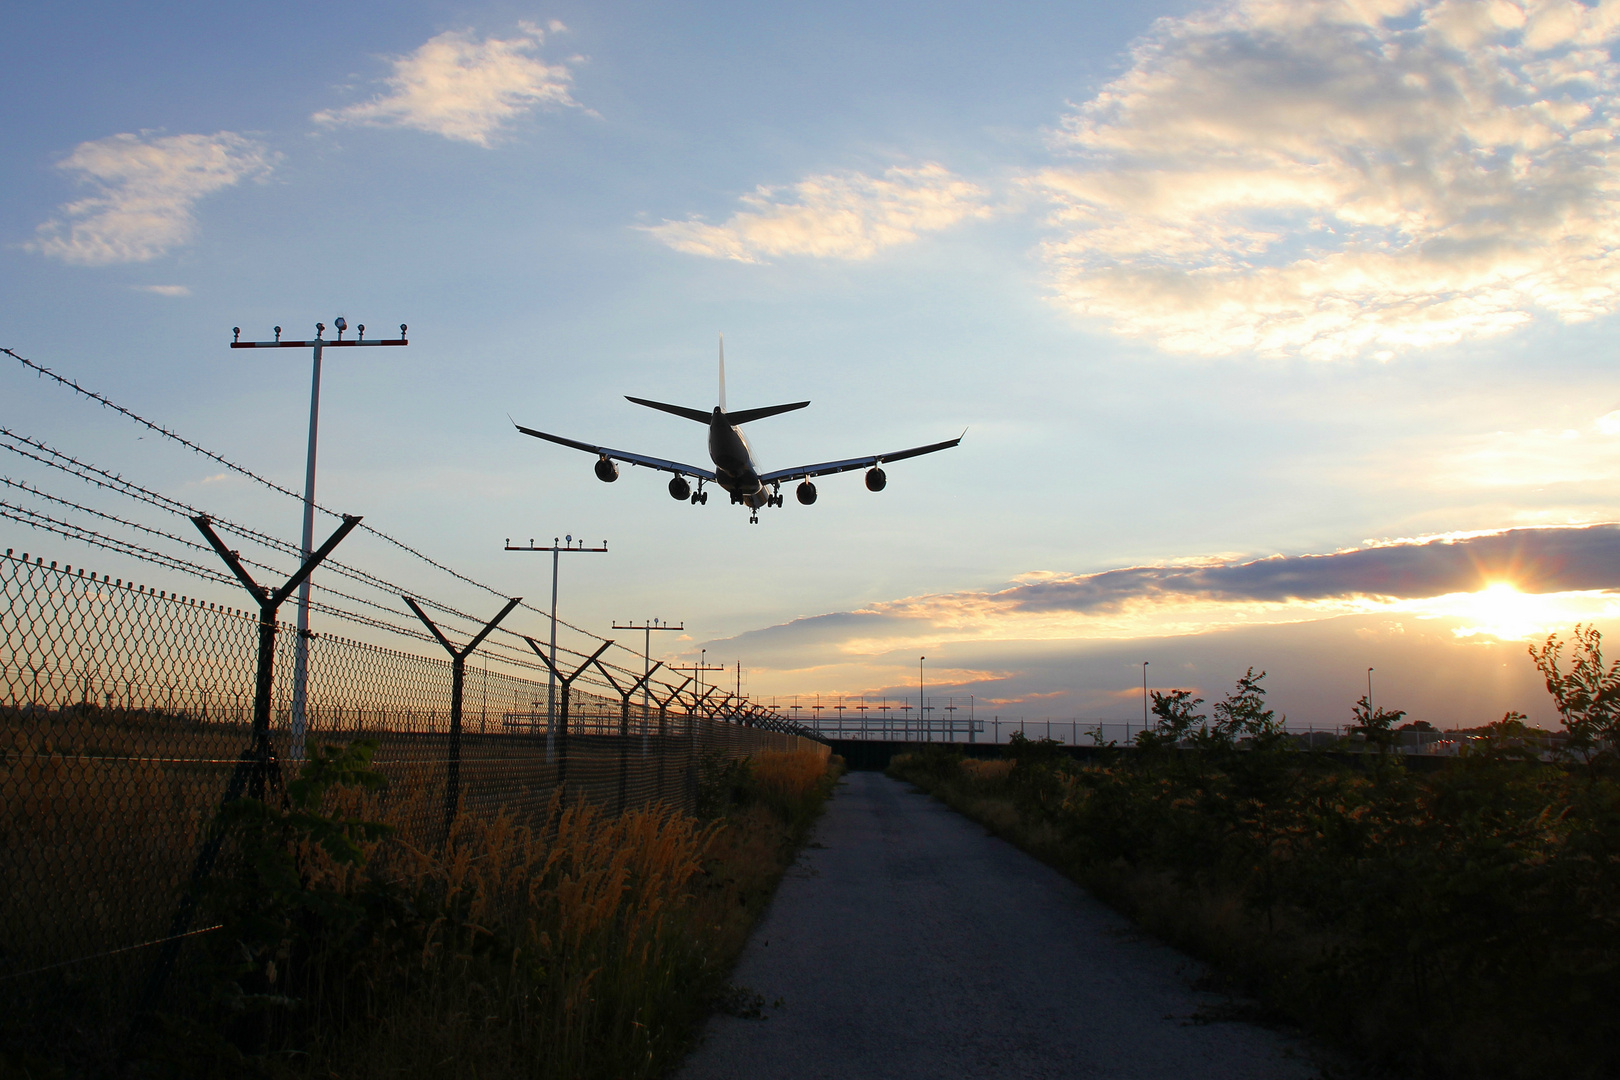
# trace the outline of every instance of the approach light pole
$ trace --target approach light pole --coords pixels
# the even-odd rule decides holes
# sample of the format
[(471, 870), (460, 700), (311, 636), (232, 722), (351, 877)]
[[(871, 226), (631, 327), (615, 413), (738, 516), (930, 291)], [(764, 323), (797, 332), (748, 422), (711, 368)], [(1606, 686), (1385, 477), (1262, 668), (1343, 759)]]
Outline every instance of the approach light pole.
[(926, 726), (926, 713), (924, 693), (924, 684), (923, 663), (927, 657), (919, 656), (919, 729), (925, 741), (929, 741), (929, 733)]
[(1144, 660), (1142, 663), (1143, 675), (1143, 696), (1144, 734), (1149, 730), (1148, 684), (1147, 678), (1149, 662)]
[(607, 553), (607, 540), (603, 540), (600, 547), (586, 548), (582, 539), (576, 543), (571, 534), (560, 540), (555, 538), (552, 546), (536, 546), (532, 537), (528, 546), (514, 546), (508, 537), (505, 546), (506, 551), (550, 551), (553, 555), (553, 572), (551, 606), (550, 669), (548, 673), (548, 735), (555, 731), (555, 686), (556, 680), (558, 571), (560, 556), (562, 552), (585, 553)]
[[(316, 323), (317, 334), (313, 340), (282, 341), (280, 326), (274, 327), (274, 341), (240, 342), (240, 327), (233, 327), (232, 349), (282, 348), (312, 348), (312, 381), (300, 560), (307, 563), (313, 551), (314, 504), (319, 400), (323, 350), (332, 347), (408, 346), (406, 323), (399, 324), (399, 339), (364, 339), (365, 324), (357, 326), (357, 339), (344, 340), (343, 335), (348, 327), (345, 317), (339, 316), (333, 321), (339, 337), (334, 341), (324, 341), (324, 323)], [(307, 656), (309, 633), (310, 580), (307, 576), (299, 587), (292, 691), (290, 707), (290, 760), (303, 760), (306, 728)]]
[(657, 619), (644, 621), (639, 627), (632, 622), (623, 624), (612, 622), (612, 628), (618, 630), (640, 630), (644, 632), (644, 668), (643, 685), (644, 709), (644, 724), (646, 715), (650, 710), (650, 634), (654, 631), (684, 631), (684, 623), (672, 626)]
[(1372, 677), (1374, 669), (1372, 666), (1367, 669), (1367, 700), (1369, 717), (1373, 711), (1373, 692)]

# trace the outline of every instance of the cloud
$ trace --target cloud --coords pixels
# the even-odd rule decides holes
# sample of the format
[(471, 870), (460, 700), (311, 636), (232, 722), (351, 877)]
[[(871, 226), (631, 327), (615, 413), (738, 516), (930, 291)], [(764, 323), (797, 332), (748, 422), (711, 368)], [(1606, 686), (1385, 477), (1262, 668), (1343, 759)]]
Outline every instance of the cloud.
[(873, 603), (860, 610), (807, 617), (740, 635), (729, 647), (742, 648), (758, 662), (786, 669), (866, 663), (870, 658), (906, 654), (947, 642), (1118, 640), (1204, 633), (1237, 627), (1310, 622), (1345, 615), (1374, 613), (1464, 620), (1461, 632), (1523, 637), (1549, 626), (1620, 614), (1620, 525), (1551, 527), (1389, 541), (1331, 554), (1283, 556), (1249, 560), (1215, 559), (1078, 574), (1031, 572), (1005, 588), (918, 596)]
[(1059, 688), (1066, 696), (1034, 714), (1117, 716), (1125, 688), (1141, 688), (1141, 660), (1151, 660), (1153, 683), (1222, 691), (1250, 664), (1275, 671), (1282, 707), (1297, 718), (1320, 722), (1347, 711), (1367, 666), (1374, 664), (1400, 699), (1431, 719), (1480, 723), (1541, 701), (1523, 643), (1585, 621), (1611, 628), (1620, 616), (1620, 524), (1395, 539), (1328, 554), (1197, 561), (1078, 574), (1036, 571), (1003, 588), (909, 597), (761, 628), (707, 647), (746, 657), (764, 692), (888, 695), (916, 694), (919, 655), (927, 655), (927, 692), (938, 697), (976, 695), (981, 706), (1024, 715)]
[(670, 247), (685, 253), (757, 263), (771, 256), (804, 255), (823, 258), (868, 259), (882, 249), (914, 241), (920, 233), (941, 230), (970, 217), (982, 218), (991, 215), (984, 189), (954, 175), (940, 165), (932, 162), (913, 167), (896, 166), (885, 171), (881, 178), (855, 173), (814, 175), (788, 187), (760, 187), (741, 200), (746, 207), (719, 226), (697, 220), (669, 222), (645, 229)]
[(184, 285), (137, 285), (131, 287), (136, 291), (140, 291), (162, 296), (173, 297), (185, 297), (191, 294), (189, 287)]
[(1620, 296), (1620, 161), (1616, 156), (1620, 66), (1607, 52), (1620, 30), (1620, 5), (1553, 0), (1417, 3), (1412, 0), (1236, 0), (1187, 17), (1162, 19), (1130, 52), (1128, 70), (1065, 118), (1052, 144), (1074, 160), (1027, 181), (1051, 202), (1055, 234), (1042, 248), (1056, 299), (1071, 310), (1176, 351), (1214, 355), (1243, 351), (1328, 358), (1442, 343), (1508, 331), (1543, 313), (1571, 322), (1614, 311)]
[[(580, 107), (571, 94), (572, 71), (564, 64), (547, 64), (534, 56), (544, 42), (544, 29), (524, 22), (521, 35), (510, 39), (488, 38), (476, 40), (470, 31), (449, 31), (435, 36), (408, 55), (390, 58), (394, 73), (385, 79), (388, 91), (360, 104), (315, 113), (313, 119), (320, 123), (412, 128), (489, 148), (505, 126), (537, 106)], [(549, 25), (553, 32), (566, 29), (555, 21)]]
[(187, 134), (167, 136), (121, 134), (81, 144), (56, 166), (96, 189), (93, 195), (59, 207), (60, 216), (40, 225), (28, 249), (72, 264), (91, 265), (148, 261), (195, 238), (194, 204), (204, 196), (270, 171), (277, 156), (259, 143), (226, 130), (213, 135)]
[(1506, 581), (1525, 593), (1544, 593), (1620, 589), (1620, 525), (1608, 524), (1578, 528), (1519, 529), (1484, 535), (1395, 542), (1325, 555), (1279, 556), (1239, 563), (1129, 568), (1086, 575), (1051, 575), (993, 594), (999, 605), (1016, 610), (1063, 609), (1073, 611), (1110, 610), (1131, 601), (1185, 600), (1270, 603), (1362, 598), (1411, 600), (1475, 592)]

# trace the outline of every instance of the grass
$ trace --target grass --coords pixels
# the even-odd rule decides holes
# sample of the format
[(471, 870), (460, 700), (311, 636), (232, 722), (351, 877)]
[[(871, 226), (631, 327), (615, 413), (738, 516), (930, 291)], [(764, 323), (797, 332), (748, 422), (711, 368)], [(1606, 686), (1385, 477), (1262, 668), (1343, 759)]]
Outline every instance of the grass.
[(74, 1001), (98, 988), (84, 972), (54, 986), (58, 1014), (44, 1028), (0, 1022), (0, 1075), (77, 1077), (107, 1073), (118, 1055), (131, 1076), (443, 1078), (657, 1077), (681, 1059), (709, 1011), (733, 997), (728, 973), (832, 787), (837, 769), (815, 751), (761, 753), (739, 763), (719, 757), (703, 762), (699, 787), (723, 788), (699, 818), (661, 802), (613, 816), (586, 802), (565, 806), (556, 795), (540, 816), (498, 811), (461, 814), (448, 843), (426, 844), (417, 823), (432, 811), (438, 789), (387, 790), (363, 741), (317, 753), (289, 789), (286, 807), (242, 800), (219, 819), (229, 839), (196, 923), (224, 927), (189, 944), (162, 1009), (144, 1017), (128, 1041), (84, 1040), (95, 1018), (74, 1017)]

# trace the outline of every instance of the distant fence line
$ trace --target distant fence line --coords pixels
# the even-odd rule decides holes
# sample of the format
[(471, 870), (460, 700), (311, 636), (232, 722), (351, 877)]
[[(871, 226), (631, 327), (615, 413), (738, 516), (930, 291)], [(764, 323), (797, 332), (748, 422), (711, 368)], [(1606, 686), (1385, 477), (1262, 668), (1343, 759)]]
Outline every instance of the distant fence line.
[[(1132, 745), (1139, 734), (1154, 727), (1154, 722), (1128, 719), (1043, 719), (990, 717), (930, 718), (922, 723), (906, 716), (864, 715), (878, 710), (879, 706), (839, 706), (836, 712), (830, 705), (822, 715), (800, 717), (801, 709), (789, 708), (787, 718), (819, 736), (840, 742), (934, 742), (999, 745), (1007, 743), (1016, 733), (1031, 739), (1049, 738), (1069, 746)], [(1458, 753), (1462, 742), (1450, 733), (1437, 731), (1405, 731), (1397, 733), (1396, 752), (1407, 754), (1449, 755)], [(1286, 729), (1302, 746), (1327, 748), (1353, 736), (1348, 725), (1293, 725)], [(928, 698), (930, 711), (941, 709), (936, 698)]]
[[(129, 1014), (159, 957), (196, 929), (176, 914), (195, 874), (207, 867), (210, 824), (224, 798), (245, 792), (242, 776), (292, 775), (290, 676), (295, 661), (291, 626), (276, 635), (268, 738), (259, 750), (253, 716), (260, 624), (257, 616), (7, 552), (0, 560), (0, 999), (93, 986), (103, 1014)], [(391, 782), (382, 797), (406, 842), (429, 846), (443, 841), (453, 816), (509, 814), (528, 824), (543, 821), (556, 795), (614, 812), (659, 803), (694, 811), (698, 767), (706, 755), (742, 756), (770, 750), (828, 753), (827, 745), (786, 729), (746, 701), (715, 706), (707, 697), (659, 685), (644, 705), (641, 693), (608, 695), (568, 685), (561, 710), (548, 710), (548, 683), (481, 666), (467, 667), (459, 732), (450, 727), (451, 663), (443, 657), (416, 655), (329, 635), (308, 640), (306, 717), (309, 743), (376, 739), (375, 765)]]

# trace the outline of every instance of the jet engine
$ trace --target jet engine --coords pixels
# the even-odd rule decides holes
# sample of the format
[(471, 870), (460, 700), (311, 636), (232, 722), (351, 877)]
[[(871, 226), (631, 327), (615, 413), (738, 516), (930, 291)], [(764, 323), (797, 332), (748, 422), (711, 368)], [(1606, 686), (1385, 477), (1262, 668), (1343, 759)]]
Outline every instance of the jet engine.
[(618, 464), (603, 456), (595, 464), (594, 469), (596, 477), (603, 482), (610, 483), (616, 481), (619, 476)]
[(686, 478), (680, 475), (674, 475), (667, 486), (671, 497), (677, 500), (686, 500), (690, 498), (691, 492), (690, 486)]
[(797, 500), (803, 505), (811, 505), (815, 503), (817, 498), (817, 490), (815, 485), (808, 480), (804, 480), (796, 489)]
[(865, 484), (869, 491), (876, 492), (884, 490), (887, 482), (886, 474), (881, 467), (874, 467), (865, 474)]

